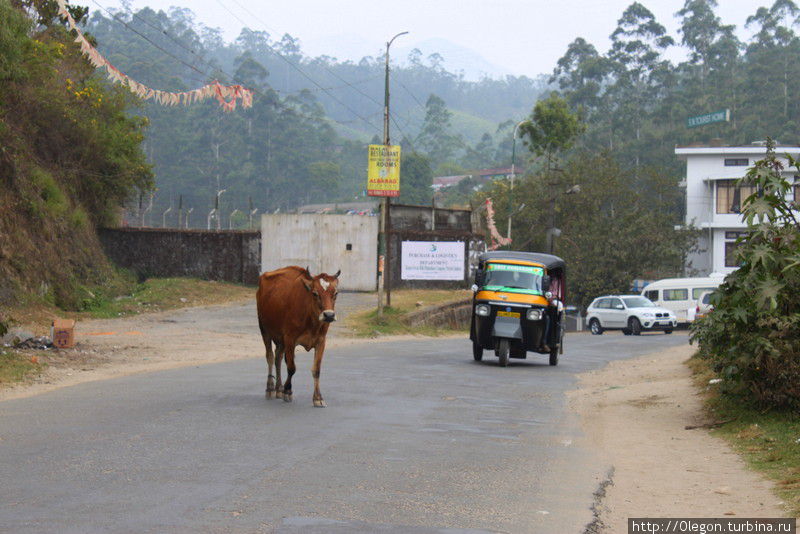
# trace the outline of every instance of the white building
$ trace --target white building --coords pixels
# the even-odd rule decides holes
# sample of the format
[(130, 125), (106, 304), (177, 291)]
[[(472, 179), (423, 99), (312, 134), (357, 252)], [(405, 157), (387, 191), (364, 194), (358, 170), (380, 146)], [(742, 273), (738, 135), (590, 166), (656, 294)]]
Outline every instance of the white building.
[[(727, 274), (737, 268), (734, 252), (736, 240), (747, 228), (740, 214), (741, 202), (753, 192), (751, 187), (735, 187), (735, 180), (744, 176), (749, 168), (766, 154), (766, 148), (762, 142), (747, 146), (700, 146), (676, 147), (675, 152), (678, 157), (686, 161), (686, 179), (684, 183), (686, 190), (686, 223), (703, 230), (698, 242), (698, 250), (689, 254), (687, 261), (687, 273), (696, 276), (704, 276), (713, 272)], [(775, 154), (784, 164), (784, 174), (789, 177), (795, 176), (797, 170), (789, 167), (785, 155), (789, 154), (794, 158), (800, 158), (800, 146), (777, 145)], [(800, 179), (793, 188), (794, 198), (800, 203)]]

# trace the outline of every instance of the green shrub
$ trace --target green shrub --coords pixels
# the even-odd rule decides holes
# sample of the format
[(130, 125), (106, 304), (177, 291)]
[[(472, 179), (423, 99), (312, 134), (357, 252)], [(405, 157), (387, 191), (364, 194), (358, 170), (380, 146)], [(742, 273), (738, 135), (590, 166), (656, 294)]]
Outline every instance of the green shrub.
[[(699, 342), (700, 356), (709, 360), (713, 368), (723, 379), (723, 393), (753, 402), (761, 407), (787, 409), (800, 412), (800, 278), (800, 225), (786, 197), (794, 184), (780, 174), (784, 167), (775, 156), (774, 145), (770, 140), (766, 159), (757, 162), (739, 183), (755, 186), (755, 193), (744, 201), (742, 213), (749, 227), (749, 235), (741, 240), (737, 253), (741, 264), (739, 269), (726, 277), (725, 281), (712, 296), (713, 312), (693, 326), (692, 338)], [(788, 156), (790, 165), (800, 171), (800, 162)]]

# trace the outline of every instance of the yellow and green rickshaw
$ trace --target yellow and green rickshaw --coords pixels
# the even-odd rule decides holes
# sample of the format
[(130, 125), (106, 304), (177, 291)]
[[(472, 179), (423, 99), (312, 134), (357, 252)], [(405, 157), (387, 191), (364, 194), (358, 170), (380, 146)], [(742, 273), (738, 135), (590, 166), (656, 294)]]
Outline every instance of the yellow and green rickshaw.
[(557, 366), (559, 354), (563, 354), (564, 326), (565, 262), (557, 256), (539, 253), (508, 251), (486, 252), (480, 256), (473, 289), (473, 300), (470, 336), (473, 346), (473, 356), (476, 361), (482, 360), (484, 350), (494, 350), (501, 366), (506, 367), (510, 358), (526, 358), (528, 352), (548, 354), (550, 365)]

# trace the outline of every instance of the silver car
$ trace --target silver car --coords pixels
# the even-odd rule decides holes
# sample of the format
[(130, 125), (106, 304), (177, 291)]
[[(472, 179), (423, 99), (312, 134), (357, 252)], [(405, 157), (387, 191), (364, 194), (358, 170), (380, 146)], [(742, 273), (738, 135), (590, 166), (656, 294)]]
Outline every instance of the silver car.
[(626, 335), (639, 335), (644, 331), (662, 331), (666, 334), (670, 334), (677, 326), (677, 317), (672, 311), (655, 305), (651, 300), (639, 295), (607, 295), (595, 299), (587, 309), (586, 320), (593, 335), (601, 335), (605, 330), (620, 329)]

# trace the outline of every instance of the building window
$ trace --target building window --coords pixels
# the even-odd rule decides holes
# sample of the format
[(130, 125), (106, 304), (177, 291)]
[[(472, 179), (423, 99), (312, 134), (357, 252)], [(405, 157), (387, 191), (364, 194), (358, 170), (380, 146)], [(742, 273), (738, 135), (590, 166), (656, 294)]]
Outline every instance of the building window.
[(796, 182), (793, 187), (794, 197), (794, 209), (796, 210), (800, 210), (800, 182)]
[(725, 166), (749, 166), (749, 159), (745, 158), (727, 158), (723, 161)]
[(727, 231), (725, 233), (725, 267), (730, 267), (735, 268), (740, 266), (736, 253), (740, 245), (739, 239), (747, 237), (747, 232)]
[(747, 185), (741, 186), (735, 186), (736, 180), (721, 180), (716, 182), (717, 192), (716, 213), (721, 214), (737, 214), (741, 212), (742, 202), (755, 192), (755, 187)]

